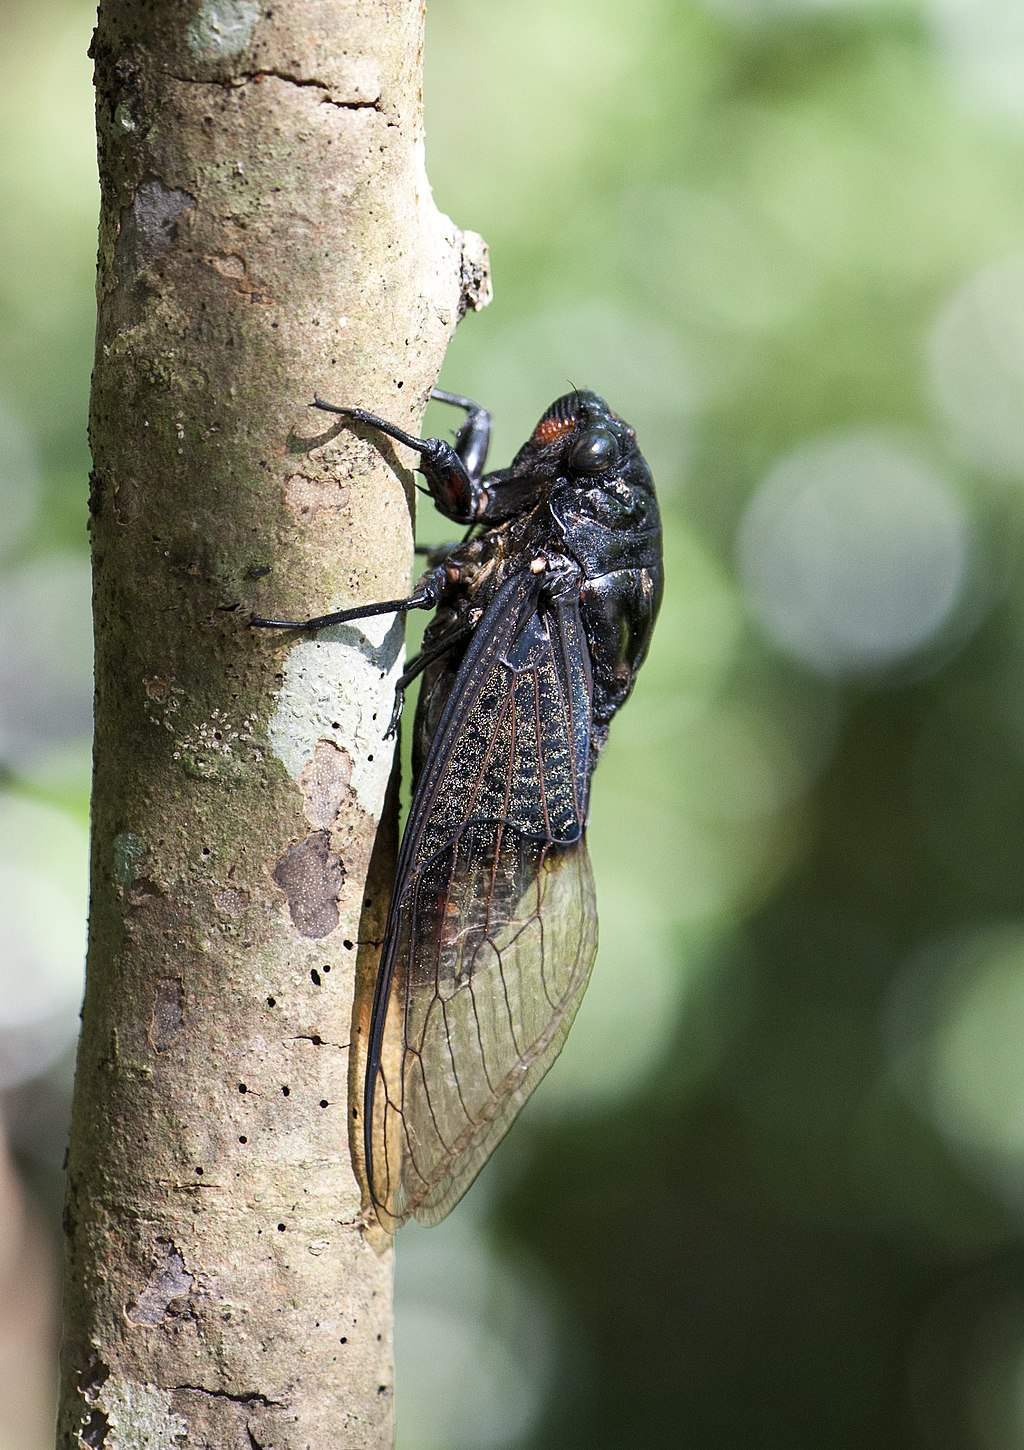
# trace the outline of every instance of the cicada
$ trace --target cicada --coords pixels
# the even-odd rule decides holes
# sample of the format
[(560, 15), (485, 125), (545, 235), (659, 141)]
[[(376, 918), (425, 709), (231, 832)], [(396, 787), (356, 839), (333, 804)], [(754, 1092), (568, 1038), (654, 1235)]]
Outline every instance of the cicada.
[(508, 468), (484, 473), (492, 416), (468, 398), (435, 389), (431, 396), (466, 413), (454, 440), (420, 439), (362, 408), (313, 404), (413, 449), (427, 489), (442, 514), (468, 528), (462, 542), (430, 552), (426, 571), (408, 598), (363, 605), (304, 621), (252, 618), (259, 627), (315, 629), (390, 612), (434, 609), (421, 649), (399, 678), (388, 735), (396, 730), (406, 687), (423, 675), (414, 726), (412, 799), (401, 845), (372, 1004), (353, 1157), (362, 1164), (369, 1204), (383, 1228), (392, 1233), (410, 1216), (434, 1224), (460, 1200), (558, 1055), (589, 980), (597, 946), (595, 891), (585, 840), (591, 779), (613, 717), (629, 695), (650, 641), (662, 594), (661, 526), (652, 476), (631, 427), (592, 391), (574, 390), (551, 403)]

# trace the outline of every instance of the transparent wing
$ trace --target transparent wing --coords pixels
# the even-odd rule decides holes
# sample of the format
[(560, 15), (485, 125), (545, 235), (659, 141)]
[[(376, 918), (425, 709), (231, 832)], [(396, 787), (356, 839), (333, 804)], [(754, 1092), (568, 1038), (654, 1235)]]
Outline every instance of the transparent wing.
[(381, 1223), (392, 1231), (410, 1215), (431, 1223), (443, 1217), (461, 1197), (560, 1051), (589, 977), (597, 947), (593, 884), (584, 839), (589, 772), (590, 662), (575, 602), (540, 611), (534, 577), (522, 574), (506, 582), (480, 622), (415, 791), (402, 848), (374, 1001), (364, 1096), (364, 1153), (371, 1198)]

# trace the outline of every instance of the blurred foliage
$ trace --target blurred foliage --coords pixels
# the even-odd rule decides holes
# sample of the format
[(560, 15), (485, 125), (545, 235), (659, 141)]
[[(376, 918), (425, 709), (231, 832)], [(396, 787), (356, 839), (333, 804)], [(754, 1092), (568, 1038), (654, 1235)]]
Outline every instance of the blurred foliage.
[[(602, 947), (594, 982), (562, 1059), (481, 1181), (448, 1223), (403, 1234), (399, 1256), (398, 1378), (401, 1450), (534, 1450), (688, 1444), (704, 1450), (1010, 1450), (1024, 1442), (1024, 869), (1024, 580), (1019, 567), (1024, 506), (1024, 26), (1012, 0), (525, 0), (514, 7), (433, 0), (427, 25), (428, 163), (438, 203), (490, 241), (497, 300), (460, 329), (443, 380), (496, 410), (495, 464), (503, 464), (568, 381), (598, 389), (636, 425), (663, 497), (669, 585), (655, 646), (596, 778), (591, 843), (601, 903)], [(0, 110), (9, 143), (0, 157), (0, 492), (6, 528), (0, 540), (0, 744), (6, 1010), (0, 1009), (0, 1060), (14, 1142), (55, 1184), (67, 1091), (66, 1039), (82, 962), (67, 945), (81, 929), (88, 680), (72, 626), (85, 610), (86, 410), (96, 202), (84, 0), (9, 8)], [(43, 832), (63, 820), (59, 860), (14, 851), (28, 811)], [(31, 877), (54, 883), (66, 908), (40, 924)], [(423, 511), (421, 537), (446, 538), (448, 525)], [(27, 1450), (30, 1442), (0, 1428), (0, 1450)]]

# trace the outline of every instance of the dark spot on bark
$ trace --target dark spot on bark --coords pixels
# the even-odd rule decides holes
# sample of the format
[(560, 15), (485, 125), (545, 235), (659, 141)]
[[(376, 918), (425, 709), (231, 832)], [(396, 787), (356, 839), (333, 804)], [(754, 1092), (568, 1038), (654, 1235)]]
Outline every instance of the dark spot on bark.
[(146, 1285), (135, 1302), (127, 1308), (126, 1315), (131, 1323), (141, 1325), (156, 1325), (168, 1317), (173, 1301), (185, 1297), (192, 1289), (194, 1278), (185, 1268), (183, 1257), (178, 1249), (168, 1241), (158, 1241), (162, 1251), (162, 1256), (154, 1268)]
[(120, 281), (129, 280), (172, 245), (176, 237), (180, 219), (195, 206), (195, 198), (186, 191), (168, 187), (158, 178), (151, 176), (143, 180), (137, 188), (132, 203), (122, 210), (120, 230), (115, 249), (115, 256)]
[(314, 985), (318, 987), (322, 984), (319, 972), (315, 968), (310, 970), (310, 978)]
[(321, 970), (325, 973), (329, 973), (331, 970), (331, 964), (324, 964)]
[(246, 1094), (248, 1091), (248, 1086), (244, 1083), (238, 1083), (238, 1090), (240, 1094)]
[(83, 1398), (91, 1405), (94, 1401), (99, 1391), (109, 1378), (109, 1369), (101, 1360), (93, 1359), (87, 1368), (79, 1377), (79, 1390)]
[(343, 947), (347, 950), (352, 950), (353, 946), (353, 942), (349, 940), (343, 940)]
[(171, 978), (158, 979), (149, 1028), (149, 1039), (156, 1052), (163, 1052), (169, 1049), (183, 1027), (183, 987), (180, 980)]
[(81, 1444), (88, 1447), (92, 1450), (97, 1450), (105, 1444), (109, 1425), (108, 1415), (94, 1408), (89, 1412), (82, 1424), (79, 1434)]
[(328, 1100), (320, 1100), (319, 1106), (323, 1109), (330, 1105)]
[(246, 1135), (239, 1135), (238, 1139), (239, 1143), (244, 1145), (248, 1143), (248, 1139)]
[(89, 476), (88, 510), (91, 517), (98, 517), (101, 513), (105, 488), (104, 480), (98, 471), (92, 470)]
[(330, 852), (330, 832), (324, 829), (314, 832), (287, 850), (278, 862), (273, 873), (275, 880), (286, 895), (292, 921), (302, 935), (311, 938), (323, 938), (336, 928), (339, 918), (337, 899), (346, 876), (340, 859)]
[(347, 1336), (341, 1336), (339, 1342), (342, 1344), (347, 1344), (348, 1340)]
[(273, 996), (269, 996), (266, 1000), (266, 1004), (268, 1008), (274, 1008), (276, 1005), (276, 1000)]
[(277, 1231), (282, 1233), (286, 1231), (286, 1225), (283, 1223), (278, 1223), (277, 1227)]
[(290, 1094), (290, 1087), (287, 1085), (283, 1085), (281, 1089), (283, 1096), (288, 1097)]

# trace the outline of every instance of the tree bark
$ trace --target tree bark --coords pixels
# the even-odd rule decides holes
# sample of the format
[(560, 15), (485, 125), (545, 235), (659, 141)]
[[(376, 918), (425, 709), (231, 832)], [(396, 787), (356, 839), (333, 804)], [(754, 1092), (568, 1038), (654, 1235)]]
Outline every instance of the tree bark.
[(401, 627), (388, 617), (313, 640), (249, 631), (250, 610), (298, 616), (405, 593), (409, 581), (411, 476), (392, 451), (305, 407), (313, 394), (368, 406), (414, 430), (459, 314), (487, 300), (484, 246), (435, 211), (422, 165), (420, 0), (113, 0), (103, 0), (94, 45), (101, 186), (97, 343), (91, 415), (96, 652), (96, 730), (89, 964), (68, 1168), (65, 1328), (59, 1446), (304, 1450), (386, 1446), (392, 1442), (390, 1251), (368, 1243), (347, 1142), (350, 1033), (355, 985), (372, 980), (389, 887), (395, 831), (390, 749), (382, 738), (400, 665)]

